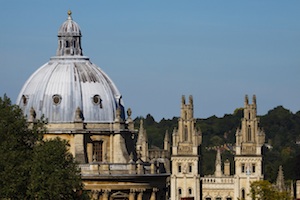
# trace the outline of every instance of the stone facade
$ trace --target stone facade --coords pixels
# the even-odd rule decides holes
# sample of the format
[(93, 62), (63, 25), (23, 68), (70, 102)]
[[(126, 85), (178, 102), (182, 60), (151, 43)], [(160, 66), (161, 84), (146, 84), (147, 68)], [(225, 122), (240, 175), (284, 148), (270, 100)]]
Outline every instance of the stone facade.
[(223, 199), (230, 200), (242, 199), (249, 200), (252, 198), (248, 195), (250, 192), (250, 186), (251, 182), (263, 179), (262, 162), (262, 152), (261, 150), (265, 140), (265, 134), (259, 126), (259, 119), (257, 115), (256, 97), (254, 95), (252, 104), (249, 104), (248, 96), (245, 97), (244, 116), (241, 121), (242, 121), (241, 127), (236, 130), (236, 143), (234, 160), (235, 168), (235, 174), (230, 174), (230, 164), (227, 160), (224, 164), (224, 174), (221, 169), (221, 159), (220, 150), (217, 151), (217, 156), (216, 160), (215, 173), (214, 175), (208, 175), (201, 178), (202, 188), (202, 195), (203, 199), (208, 200), (216, 199), (219, 200)]
[(193, 198), (196, 200), (200, 200), (200, 147), (202, 140), (202, 135), (201, 131), (196, 129), (195, 125), (196, 121), (193, 115), (193, 99), (191, 95), (189, 98), (189, 102), (187, 103), (185, 102), (185, 98), (183, 95), (181, 105), (181, 114), (178, 120), (178, 129), (173, 130), (172, 140), (173, 138), (171, 161), (172, 161), (171, 190), (171, 199), (175, 200), (188, 197)]

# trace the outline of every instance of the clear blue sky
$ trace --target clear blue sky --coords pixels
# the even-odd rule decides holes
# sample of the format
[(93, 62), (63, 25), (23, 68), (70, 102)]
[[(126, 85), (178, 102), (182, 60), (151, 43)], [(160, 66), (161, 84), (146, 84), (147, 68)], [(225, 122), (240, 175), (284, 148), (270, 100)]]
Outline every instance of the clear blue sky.
[(179, 116), (181, 95), (194, 95), (195, 117), (205, 118), (213, 115), (222, 116), (226, 113), (232, 113), (235, 108), (242, 107), (245, 94), (257, 94), (258, 113), (263, 114), (277, 106), (282, 105), (293, 112), (300, 111), (300, 0), (279, 1), (275, 0), (227, 1), (174, 0), (128, 1), (108, 0), (104, 1), (54, 0), (49, 1), (33, 0), (21, 1), (11, 0), (1, 2), (0, 11), (0, 68), (0, 96), (6, 93), (14, 102), (22, 86), (32, 73), (49, 60), (55, 54), (57, 46), (57, 33), (59, 26), (67, 19), (67, 11), (71, 8), (73, 18), (80, 26), (83, 34), (82, 43), (84, 54), (109, 75), (122, 93), (126, 108), (131, 107), (134, 116), (144, 116), (149, 113), (157, 120)]

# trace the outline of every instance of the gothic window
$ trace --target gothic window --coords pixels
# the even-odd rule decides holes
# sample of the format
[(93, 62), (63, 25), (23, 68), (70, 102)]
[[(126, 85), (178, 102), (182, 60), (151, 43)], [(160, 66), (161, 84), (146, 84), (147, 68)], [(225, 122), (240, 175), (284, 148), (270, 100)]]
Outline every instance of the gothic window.
[(188, 141), (188, 128), (189, 127), (185, 126), (184, 133), (184, 141)]
[(245, 198), (245, 190), (243, 189), (241, 190), (241, 194), (242, 200), (246, 199)]
[(192, 164), (189, 164), (189, 173), (192, 173)]
[(247, 141), (252, 141), (251, 128), (250, 124), (248, 127), (247, 136)]
[(181, 196), (182, 194), (182, 189), (180, 187), (178, 190), (178, 195)]
[(96, 162), (100, 162), (104, 159), (102, 159), (103, 157), (103, 141), (97, 141), (93, 142), (93, 160), (95, 160)]
[(181, 168), (181, 164), (179, 162), (178, 167), (178, 172), (181, 173), (182, 169)]
[(192, 195), (192, 189), (190, 188), (188, 189), (189, 195)]
[(232, 200), (232, 198), (231, 197), (227, 197), (226, 200)]
[(256, 169), (255, 164), (252, 164), (252, 173), (255, 173)]
[(244, 162), (241, 166), (241, 172), (244, 173), (245, 173), (245, 166)]
[(206, 197), (205, 200), (211, 200), (211, 198), (210, 197)]
[(220, 197), (216, 197), (216, 200), (221, 200), (223, 198)]
[(247, 119), (251, 119), (251, 113), (249, 111), (248, 116), (249, 118)]

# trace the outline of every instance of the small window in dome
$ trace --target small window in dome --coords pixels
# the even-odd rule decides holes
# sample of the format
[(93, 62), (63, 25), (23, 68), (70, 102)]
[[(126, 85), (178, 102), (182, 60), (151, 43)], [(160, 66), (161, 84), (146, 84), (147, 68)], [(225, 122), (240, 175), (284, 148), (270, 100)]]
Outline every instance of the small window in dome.
[(22, 95), (22, 102), (24, 106), (26, 106), (28, 101), (28, 97), (24, 95)]
[(97, 105), (101, 106), (99, 107), (102, 108), (102, 100), (100, 96), (98, 95), (94, 95), (92, 99), (94, 104)]
[(61, 101), (62, 97), (60, 95), (56, 94), (52, 96), (53, 102), (56, 106), (57, 105), (61, 103)]

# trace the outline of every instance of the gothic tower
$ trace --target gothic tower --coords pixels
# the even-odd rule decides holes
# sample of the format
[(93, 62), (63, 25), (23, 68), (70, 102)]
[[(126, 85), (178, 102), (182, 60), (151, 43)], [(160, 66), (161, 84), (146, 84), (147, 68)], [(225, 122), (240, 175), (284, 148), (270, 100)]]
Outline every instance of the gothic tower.
[(172, 147), (172, 154), (171, 158), (172, 164), (171, 189), (171, 200), (177, 200), (186, 197), (194, 197), (194, 200), (200, 200), (200, 186), (200, 147), (202, 140), (202, 133), (195, 128), (196, 121), (193, 117), (193, 100), (192, 96), (189, 96), (189, 101), (187, 105), (185, 101), (185, 96), (182, 96), (181, 109), (181, 115), (178, 121), (178, 129), (174, 129), (172, 137), (173, 142)]
[(235, 167), (235, 196), (241, 199), (252, 199), (248, 195), (250, 192), (250, 183), (254, 181), (263, 179), (262, 162), (262, 147), (265, 141), (265, 134), (263, 130), (259, 126), (259, 119), (257, 116), (256, 95), (253, 95), (252, 104), (249, 104), (248, 96), (246, 94), (245, 99), (244, 112), (244, 116), (241, 121), (241, 128), (238, 128), (236, 132), (236, 144)]

